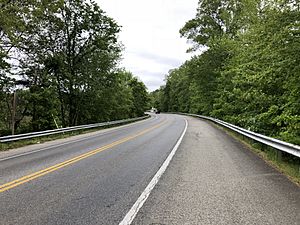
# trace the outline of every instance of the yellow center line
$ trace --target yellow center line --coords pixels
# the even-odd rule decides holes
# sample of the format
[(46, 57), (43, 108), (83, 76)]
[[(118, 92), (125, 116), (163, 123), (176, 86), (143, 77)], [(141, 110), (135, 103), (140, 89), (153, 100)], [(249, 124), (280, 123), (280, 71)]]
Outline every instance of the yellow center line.
[(159, 124), (144, 130), (136, 134), (119, 140), (112, 143), (99, 148), (80, 155), (52, 166), (51, 166), (47, 168), (33, 173), (7, 183), (0, 185), (0, 193), (20, 185), (47, 174), (62, 168), (79, 161), (83, 159), (87, 158), (96, 154), (103, 151), (133, 139), (146, 133), (165, 124), (167, 122), (162, 122)]

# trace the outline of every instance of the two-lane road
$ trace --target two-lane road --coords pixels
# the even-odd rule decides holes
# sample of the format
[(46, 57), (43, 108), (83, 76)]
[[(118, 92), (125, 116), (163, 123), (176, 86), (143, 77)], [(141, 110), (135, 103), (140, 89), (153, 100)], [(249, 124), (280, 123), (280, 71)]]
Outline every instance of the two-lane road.
[(271, 224), (289, 224), (300, 225), (300, 189), (283, 175), (268, 165), (245, 146), (208, 122), (190, 117), (175, 115), (160, 114), (154, 115), (149, 119), (120, 127), (108, 129), (69, 138), (0, 153), (0, 224), (52, 224), (118, 224), (122, 225), (135, 224), (196, 224)]
[(0, 224), (118, 224), (129, 210), (167, 157), (183, 131), (185, 124), (184, 118), (180, 116), (159, 115), (147, 120), (115, 129), (93, 133), (86, 137), (64, 142), (57, 145), (53, 144), (43, 149), (37, 148), (28, 152), (19, 150), (14, 155), (13, 150), (10, 155), (0, 154), (0, 178), (1, 182), (0, 191)]

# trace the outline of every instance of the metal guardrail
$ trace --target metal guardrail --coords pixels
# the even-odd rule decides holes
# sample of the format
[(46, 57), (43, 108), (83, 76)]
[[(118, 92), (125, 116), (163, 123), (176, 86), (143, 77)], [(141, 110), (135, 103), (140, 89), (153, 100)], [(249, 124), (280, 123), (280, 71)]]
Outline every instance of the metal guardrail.
[(42, 131), (22, 134), (5, 136), (0, 137), (0, 143), (4, 143), (21, 140), (45, 136), (62, 133), (74, 131), (79, 130), (94, 128), (101, 127), (118, 124), (137, 121), (148, 118), (150, 116), (149, 115), (141, 117), (128, 119), (114, 121), (98, 123), (85, 125), (76, 126), (51, 130)]
[(283, 152), (285, 152), (300, 158), (300, 146), (296, 145), (286, 142), (273, 138), (257, 133), (248, 130), (234, 125), (215, 118), (193, 114), (183, 113), (179, 113), (179, 114), (192, 116), (208, 120), (218, 124), (225, 127), (249, 138), (259, 142), (277, 149)]

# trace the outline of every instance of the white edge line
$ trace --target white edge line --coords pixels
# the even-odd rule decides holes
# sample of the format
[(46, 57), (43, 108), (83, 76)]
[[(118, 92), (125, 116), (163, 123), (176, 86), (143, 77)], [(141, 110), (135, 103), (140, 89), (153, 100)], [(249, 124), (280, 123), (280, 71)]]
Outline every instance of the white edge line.
[(156, 173), (150, 182), (145, 189), (131, 208), (120, 223), (118, 224), (121, 225), (130, 225), (136, 216), (138, 212), (145, 202), (149, 196), (151, 192), (167, 168), (169, 164), (176, 152), (179, 146), (180, 145), (185, 134), (188, 126), (188, 122), (185, 118), (185, 127), (179, 139), (173, 148), (171, 152), (162, 165)]
[[(113, 132), (118, 131), (129, 126), (131, 126), (140, 123), (145, 122), (145, 120), (140, 120), (142, 121), (139, 121), (123, 125), (114, 127), (112, 127), (113, 130), (109, 130), (105, 131), (105, 129), (111, 129), (109, 128), (107, 128), (103, 129), (103, 133), (101, 133), (93, 135), (86, 137), (81, 138), (70, 141), (64, 142), (65, 143), (56, 144), (39, 149), (34, 150), (18, 154), (2, 158), (0, 158), (0, 162), (5, 161), (23, 156), (24, 156), (39, 152), (54, 148), (59, 147), (66, 145), (71, 144), (78, 142), (83, 141), (101, 136), (113, 133)], [(156, 119), (157, 115), (153, 118)], [(58, 140), (63, 140), (61, 139), (55, 139)], [(72, 137), (76, 137), (76, 134), (75, 136)], [(92, 133), (93, 132), (89, 133), (92, 134)], [(97, 132), (96, 130), (95, 132)], [(55, 141), (54, 139), (53, 141)], [(25, 145), (24, 147), (26, 147)]]

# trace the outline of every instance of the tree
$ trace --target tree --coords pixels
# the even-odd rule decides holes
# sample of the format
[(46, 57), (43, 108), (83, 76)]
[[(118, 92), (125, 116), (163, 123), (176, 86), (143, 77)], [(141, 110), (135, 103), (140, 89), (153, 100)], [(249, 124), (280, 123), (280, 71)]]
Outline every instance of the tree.
[[(10, 101), (16, 79), (11, 78), (15, 75), (28, 83), (28, 87), (19, 89), (19, 100), (24, 104), (19, 106), (26, 109), (22, 115), (18, 132), (30, 130), (34, 131), (55, 128), (54, 118), (59, 126), (70, 126), (79, 124), (92, 123), (108, 120), (121, 119), (143, 114), (148, 96), (145, 85), (129, 73), (118, 68), (122, 47), (117, 38), (120, 28), (114, 20), (108, 16), (94, 1), (76, 0), (37, 0), (19, 1), (1, 0), (0, 5), (1, 14), (0, 27), (0, 83), (1, 93), (0, 105), (6, 107), (0, 110), (0, 116), (10, 112)], [(6, 117), (0, 117), (0, 129), (4, 129), (8, 123)]]
[(149, 105), (149, 97), (147, 91), (147, 89), (143, 82), (142, 82), (135, 77), (132, 77), (130, 81), (129, 82), (129, 86), (130, 86), (132, 90), (133, 100), (132, 117), (140, 116), (144, 115), (144, 113)]
[[(56, 1), (49, 4), (46, 1), (36, 2), (33, 6), (31, 14), (27, 14), (26, 21), (28, 21), (26, 28), (26, 35), (24, 35), (20, 48), (24, 56), (21, 61), (21, 67), (25, 78), (31, 82), (31, 86), (38, 86), (41, 88), (56, 88), (56, 94), (60, 102), (60, 111), (59, 115), (63, 126), (69, 126), (77, 124), (80, 116), (80, 106), (83, 100), (84, 94), (92, 85), (101, 87), (101, 83), (106, 82), (107, 78), (116, 66), (119, 58), (121, 49), (116, 36), (120, 29), (113, 19), (105, 15), (96, 3), (81, 0)], [(32, 88), (33, 91), (39, 88)]]
[(244, 9), (247, 8), (249, 14), (249, 8), (250, 2), (257, 2), (252, 0), (199, 0), (196, 17), (188, 21), (185, 25), (180, 31), (182, 36), (193, 41), (195, 45), (191, 50), (195, 50), (202, 46), (212, 46), (214, 42), (225, 36), (232, 38), (236, 37), (238, 31), (245, 28), (246, 17), (244, 13)]
[(299, 20), (300, 16), (299, 1), (295, 0), (280, 1), (282, 0), (255, 1), (249, 0), (236, 1), (232, 0), (216, 0), (210, 1), (200, 0), (196, 17), (185, 24), (180, 33), (195, 43), (194, 50), (200, 46), (206, 46), (206, 51), (186, 62), (177, 69), (175, 69), (168, 75), (166, 85), (159, 90), (160, 103), (165, 111), (185, 111), (216, 117), (251, 130), (298, 144), (300, 143), (300, 99), (299, 49), (300, 29)]
[(235, 54), (222, 74), (221, 83), (227, 82), (225, 91), (221, 92), (215, 108), (214, 115), (255, 131), (282, 138), (294, 142), (298, 142), (295, 137), (299, 136), (299, 105), (299, 85), (293, 85), (299, 80), (299, 55), (295, 52), (299, 51), (299, 43), (296, 41), (299, 37), (299, 27), (298, 20), (300, 13), (296, 9), (292, 9), (288, 6), (278, 8), (276, 4), (272, 4), (264, 9), (264, 15), (263, 19), (249, 29), (249, 31), (241, 36), (239, 41), (236, 41)]

